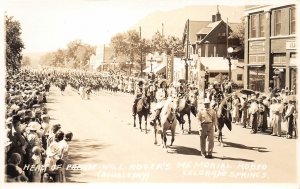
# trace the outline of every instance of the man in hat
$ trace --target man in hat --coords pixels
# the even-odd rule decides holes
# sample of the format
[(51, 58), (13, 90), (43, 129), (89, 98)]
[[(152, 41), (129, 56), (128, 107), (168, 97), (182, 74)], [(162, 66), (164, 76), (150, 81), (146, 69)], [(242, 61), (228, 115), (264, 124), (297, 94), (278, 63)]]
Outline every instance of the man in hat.
[[(212, 154), (214, 146), (214, 127), (218, 126), (217, 125), (217, 119), (216, 112), (212, 109), (210, 107), (210, 103), (208, 98), (207, 97), (204, 101), (204, 109), (203, 109), (199, 112), (197, 116), (199, 123), (200, 144), (201, 149), (201, 153), (207, 158), (212, 158)], [(206, 140), (208, 140), (208, 150), (206, 155), (206, 153)]]
[(150, 122), (150, 125), (154, 126), (156, 122), (156, 121), (159, 117), (161, 111), (163, 107), (168, 96), (167, 88), (167, 84), (166, 80), (162, 79), (158, 84), (159, 89), (158, 90), (156, 93), (156, 97), (157, 101), (156, 107), (154, 108), (155, 114), (153, 118)]
[(294, 120), (295, 106), (292, 100), (289, 100), (288, 102), (288, 106), (286, 111), (285, 114), (285, 118), (288, 122), (288, 133), (287, 138), (290, 139), (292, 138), (293, 134), (294, 124)]
[(144, 89), (143, 86), (144, 82), (143, 81), (139, 81), (137, 84), (137, 86), (135, 92), (135, 97), (132, 109), (133, 116), (135, 116), (136, 115), (137, 103), (139, 99), (141, 99), (144, 93)]
[(251, 95), (251, 103), (249, 109), (249, 114), (250, 116), (249, 123), (252, 129), (251, 132), (253, 134), (257, 133), (257, 126), (258, 128), (257, 119), (258, 106), (257, 102), (256, 97), (254, 94), (252, 97)]
[(243, 99), (241, 104), (242, 104), (240, 108), (242, 114), (241, 121), (242, 124), (244, 128), (246, 128), (248, 121), (247, 117), (248, 118), (247, 112), (248, 110), (248, 105), (247, 96), (245, 95), (243, 95), (242, 98)]

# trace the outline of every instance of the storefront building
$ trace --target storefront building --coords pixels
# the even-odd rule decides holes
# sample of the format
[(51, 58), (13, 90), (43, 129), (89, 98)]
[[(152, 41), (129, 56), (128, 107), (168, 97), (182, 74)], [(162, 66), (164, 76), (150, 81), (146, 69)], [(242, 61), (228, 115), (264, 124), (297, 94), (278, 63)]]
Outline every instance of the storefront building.
[(267, 93), (270, 87), (280, 89), (287, 88), (296, 92), (297, 82), (296, 45), (296, 6), (293, 4), (284, 4), (286, 5), (266, 6), (249, 6), (246, 8), (245, 31), (245, 63), (246, 65), (244, 71), (246, 77), (244, 85), (246, 88)]

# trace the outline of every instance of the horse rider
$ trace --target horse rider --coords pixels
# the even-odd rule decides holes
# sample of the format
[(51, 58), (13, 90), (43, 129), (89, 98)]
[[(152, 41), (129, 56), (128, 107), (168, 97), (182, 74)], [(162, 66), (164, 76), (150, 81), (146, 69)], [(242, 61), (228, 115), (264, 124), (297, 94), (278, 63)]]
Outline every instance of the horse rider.
[(150, 125), (154, 126), (155, 124), (157, 119), (159, 119), (159, 116), (162, 109), (168, 96), (167, 87), (167, 83), (165, 79), (162, 79), (158, 84), (159, 89), (157, 90), (156, 95), (157, 103), (155, 109), (154, 108), (155, 114), (153, 118), (150, 123)]
[[(217, 116), (215, 110), (211, 109), (210, 106), (210, 102), (208, 98), (207, 97), (204, 101), (204, 109), (203, 109), (199, 112), (197, 116), (199, 123), (200, 144), (201, 152), (205, 158), (213, 158), (212, 155), (213, 150), (214, 146), (214, 128), (217, 127)], [(206, 153), (206, 139), (208, 139), (208, 150), (206, 155)]]
[(144, 93), (144, 89), (143, 86), (144, 82), (143, 81), (139, 81), (137, 84), (137, 86), (135, 90), (135, 98), (132, 110), (133, 114), (134, 117), (136, 115), (137, 103), (139, 99), (141, 99)]
[(186, 90), (185, 80), (181, 79), (180, 81), (179, 79), (180, 87), (179, 85), (177, 93), (179, 98), (183, 98), (186, 94), (187, 88)]

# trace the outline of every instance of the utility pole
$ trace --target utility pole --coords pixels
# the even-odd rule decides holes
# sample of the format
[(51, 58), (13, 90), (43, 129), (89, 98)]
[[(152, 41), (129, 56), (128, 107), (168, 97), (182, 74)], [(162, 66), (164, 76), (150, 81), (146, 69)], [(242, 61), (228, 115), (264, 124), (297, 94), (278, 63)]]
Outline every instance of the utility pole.
[(188, 62), (187, 62), (189, 58), (189, 18), (187, 21), (187, 26), (186, 41), (187, 43), (186, 48), (186, 52), (185, 67), (185, 79), (187, 83), (188, 81)]
[(144, 74), (143, 73), (143, 43), (142, 45), (143, 41), (142, 43), (141, 30), (141, 26), (139, 27), (140, 41), (140, 64), (141, 70), (139, 71), (141, 71), (140, 75)]

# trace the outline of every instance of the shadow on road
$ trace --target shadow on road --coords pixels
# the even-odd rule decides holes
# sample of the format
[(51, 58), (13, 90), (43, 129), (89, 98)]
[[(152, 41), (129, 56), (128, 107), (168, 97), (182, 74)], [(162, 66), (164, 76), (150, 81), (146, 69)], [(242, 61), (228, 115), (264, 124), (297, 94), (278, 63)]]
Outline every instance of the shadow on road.
[(226, 160), (237, 161), (252, 162), (254, 162), (254, 160), (247, 159), (241, 158), (226, 157), (225, 156), (223, 157), (218, 157), (214, 156), (214, 159)]
[(168, 153), (174, 154), (172, 153), (176, 154), (175, 153), (179, 154), (190, 155), (200, 156), (201, 152), (200, 154), (200, 151), (194, 148), (187, 147), (183, 146), (169, 146), (167, 147), (173, 150)]
[(225, 146), (224, 144), (224, 147), (230, 147), (244, 149), (250, 150), (254, 150), (260, 152), (271, 152), (269, 151), (264, 149), (268, 149), (264, 147), (252, 147), (241, 144), (229, 142), (224, 142)]
[[(99, 159), (99, 150), (103, 149), (109, 146), (108, 144), (105, 144), (99, 140), (90, 139), (80, 140), (75, 140), (77, 139), (73, 140), (69, 143), (69, 153), (67, 165), (85, 166), (88, 165), (97, 164), (102, 161), (100, 160)], [(67, 182), (72, 182), (72, 178), (75, 176), (76, 177), (80, 176), (81, 172), (80, 170), (78, 171), (66, 171), (66, 178)]]

